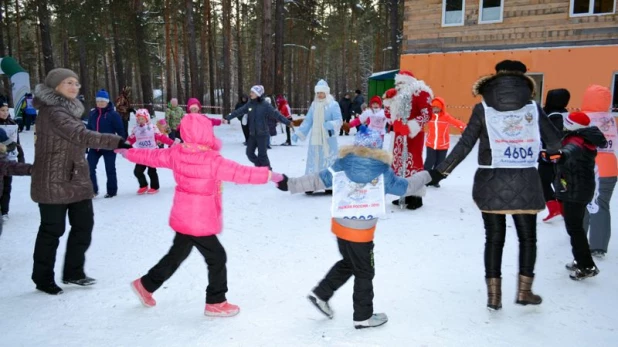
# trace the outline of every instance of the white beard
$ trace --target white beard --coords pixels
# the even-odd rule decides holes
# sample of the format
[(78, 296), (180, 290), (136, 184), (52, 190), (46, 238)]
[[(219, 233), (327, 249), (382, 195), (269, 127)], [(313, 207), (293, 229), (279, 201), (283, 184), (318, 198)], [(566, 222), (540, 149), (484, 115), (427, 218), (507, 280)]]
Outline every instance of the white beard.
[[(396, 85), (397, 94), (391, 99), (389, 108), (392, 117), (399, 119), (403, 118), (404, 113), (405, 109), (404, 107), (403, 96), (409, 96), (410, 104), (414, 98), (419, 96), (420, 92), (423, 91), (430, 93), (430, 98), (433, 98), (433, 93), (431, 89), (422, 81), (417, 80), (411, 84), (402, 84)], [(412, 106), (410, 105), (409, 111), (407, 116), (409, 118), (412, 111)]]

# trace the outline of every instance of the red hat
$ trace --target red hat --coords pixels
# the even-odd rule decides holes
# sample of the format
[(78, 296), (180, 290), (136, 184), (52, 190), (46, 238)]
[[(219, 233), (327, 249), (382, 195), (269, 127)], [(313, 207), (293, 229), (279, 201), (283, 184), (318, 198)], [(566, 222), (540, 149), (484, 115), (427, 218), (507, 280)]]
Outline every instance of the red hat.
[(586, 113), (580, 112), (571, 112), (564, 120), (564, 127), (568, 130), (572, 131), (584, 128), (590, 125), (590, 119)]
[(395, 77), (395, 85), (405, 84), (406, 85), (411, 85), (417, 81), (414, 75), (409, 71), (405, 70), (401, 70)]
[(378, 96), (376, 95), (371, 98), (369, 104), (370, 106), (375, 103), (377, 103), (381, 108), (382, 106), (382, 99)]
[(415, 78), (415, 76), (410, 71), (404, 70), (402, 70), (398, 73), (401, 75), (410, 76), (410, 77)]
[(196, 105), (199, 107), (199, 108), (201, 112), (202, 106), (198, 99), (196, 98), (190, 98), (187, 103), (187, 112), (190, 113), (191, 113), (190, 110), (191, 106)]

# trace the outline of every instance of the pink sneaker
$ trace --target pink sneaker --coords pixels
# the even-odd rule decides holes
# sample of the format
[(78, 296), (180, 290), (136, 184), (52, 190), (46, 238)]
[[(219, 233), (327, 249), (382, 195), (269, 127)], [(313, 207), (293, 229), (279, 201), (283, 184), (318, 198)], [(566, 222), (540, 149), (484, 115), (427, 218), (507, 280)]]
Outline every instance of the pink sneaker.
[(204, 312), (205, 316), (218, 317), (230, 317), (234, 316), (238, 314), (240, 310), (238, 306), (231, 304), (225, 301), (217, 304), (206, 304)]
[(142, 195), (146, 193), (147, 193), (148, 189), (148, 187), (142, 187), (144, 188), (139, 188), (137, 192), (138, 195)]
[(152, 297), (152, 293), (148, 292), (144, 287), (141, 282), (141, 278), (137, 279), (130, 284), (132, 288), (143, 304), (145, 306), (149, 307), (153, 307), (157, 304), (156, 303), (155, 299)]
[(148, 189), (146, 193), (149, 194), (155, 194), (159, 192), (159, 191), (160, 190), (151, 188), (149, 189)]

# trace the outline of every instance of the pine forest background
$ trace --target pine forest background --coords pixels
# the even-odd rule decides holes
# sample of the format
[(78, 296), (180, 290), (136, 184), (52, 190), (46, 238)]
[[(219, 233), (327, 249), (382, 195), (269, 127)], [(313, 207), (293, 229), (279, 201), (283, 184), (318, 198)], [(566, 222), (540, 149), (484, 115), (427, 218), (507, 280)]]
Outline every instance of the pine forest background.
[[(359, 89), (366, 91), (367, 79), (372, 72), (398, 68), (401, 36), (403, 1), (393, 0), (0, 0), (0, 56), (12, 56), (30, 73), (32, 88), (43, 80), (48, 71), (56, 67), (67, 67), (79, 73), (87, 108), (94, 106), (94, 95), (98, 89), (106, 88), (114, 100), (122, 86), (131, 86), (133, 104), (159, 110), (171, 97), (177, 97), (182, 105), (190, 97), (196, 97), (203, 102), (206, 112), (217, 113), (228, 112), (242, 95), (254, 84), (263, 84), (268, 95), (285, 94), (293, 108), (307, 108), (313, 97), (313, 87), (321, 77), (327, 80), (335, 97), (340, 98), (343, 93)], [(10, 83), (5, 76), (0, 87), (1, 94), (10, 95)], [(153, 96), (153, 90), (162, 90), (162, 95)]]

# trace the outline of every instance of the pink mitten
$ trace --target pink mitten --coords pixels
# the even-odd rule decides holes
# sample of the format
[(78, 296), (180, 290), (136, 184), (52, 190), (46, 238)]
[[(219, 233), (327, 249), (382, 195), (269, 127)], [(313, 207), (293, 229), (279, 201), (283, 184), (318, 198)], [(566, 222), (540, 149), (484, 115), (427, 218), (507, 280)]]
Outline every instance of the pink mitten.
[(282, 174), (274, 172), (272, 172), (271, 177), (271, 181), (277, 183), (283, 181), (284, 177)]
[(115, 148), (114, 153), (119, 154), (124, 157), (126, 158), (126, 152), (129, 150), (127, 149), (122, 148), (120, 149), (116, 149)]

